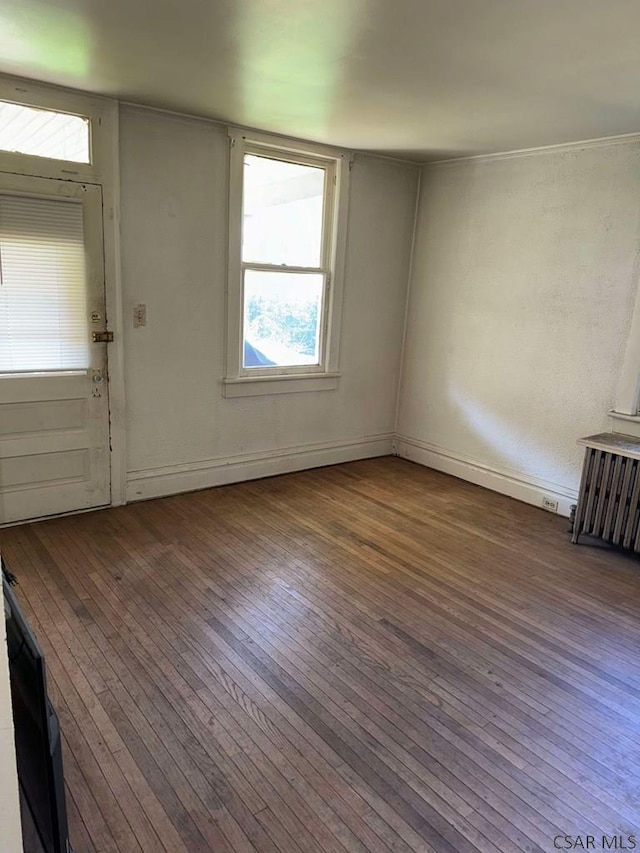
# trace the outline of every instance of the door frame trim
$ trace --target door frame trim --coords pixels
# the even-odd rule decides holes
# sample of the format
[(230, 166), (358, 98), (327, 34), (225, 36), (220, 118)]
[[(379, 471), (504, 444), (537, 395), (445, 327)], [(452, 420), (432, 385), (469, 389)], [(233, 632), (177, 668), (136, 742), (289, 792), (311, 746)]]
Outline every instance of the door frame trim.
[(0, 75), (0, 98), (29, 105), (85, 115), (91, 118), (92, 126), (94, 159), (92, 163), (80, 166), (39, 157), (21, 156), (0, 151), (0, 172), (11, 174), (68, 180), (73, 182), (100, 185), (102, 192), (102, 209), (105, 299), (108, 329), (114, 333), (114, 342), (108, 345), (108, 367), (111, 505), (116, 506), (126, 503), (126, 432), (123, 327), (123, 305), (120, 248), (120, 176), (119, 153), (119, 105), (116, 100), (81, 93), (6, 75)]
[(105, 302), (108, 321), (107, 328), (114, 333), (114, 341), (108, 344), (108, 370), (111, 478), (111, 506), (118, 506), (126, 503), (126, 427), (124, 361), (124, 333), (120, 242), (120, 179), (119, 156), (119, 109), (117, 101), (109, 101), (102, 123), (101, 130), (105, 135), (105, 149), (104, 178), (102, 182), (104, 259), (105, 263)]

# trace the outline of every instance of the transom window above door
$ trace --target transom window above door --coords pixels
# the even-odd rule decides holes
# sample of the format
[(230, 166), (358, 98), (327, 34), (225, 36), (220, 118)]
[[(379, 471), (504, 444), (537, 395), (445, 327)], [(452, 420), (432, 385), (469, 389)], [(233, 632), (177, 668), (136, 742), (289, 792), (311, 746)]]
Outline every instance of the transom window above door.
[(81, 116), (0, 100), (0, 150), (7, 152), (87, 164), (91, 162), (91, 123), (89, 118)]

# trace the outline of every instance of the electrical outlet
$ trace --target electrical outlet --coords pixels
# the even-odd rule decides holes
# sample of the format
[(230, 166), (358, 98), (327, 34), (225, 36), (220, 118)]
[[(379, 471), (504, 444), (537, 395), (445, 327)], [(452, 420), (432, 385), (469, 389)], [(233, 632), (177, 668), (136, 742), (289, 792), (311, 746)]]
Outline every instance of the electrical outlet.
[(547, 510), (553, 512), (558, 512), (558, 501), (550, 497), (543, 496), (542, 501), (542, 507)]
[(134, 306), (133, 313), (133, 325), (135, 329), (142, 326), (146, 326), (146, 304), (138, 304)]

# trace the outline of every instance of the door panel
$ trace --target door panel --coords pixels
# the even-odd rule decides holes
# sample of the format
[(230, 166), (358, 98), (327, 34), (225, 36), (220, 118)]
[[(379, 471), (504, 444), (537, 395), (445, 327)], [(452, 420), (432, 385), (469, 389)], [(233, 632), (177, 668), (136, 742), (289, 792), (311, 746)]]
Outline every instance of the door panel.
[[(69, 371), (0, 373), (0, 524), (108, 505), (110, 501), (109, 431), (107, 367), (107, 345), (90, 343), (86, 369)], [(62, 204), (79, 204), (82, 210), (86, 288), (86, 327), (89, 342), (92, 332), (106, 329), (104, 289), (101, 188), (94, 185), (0, 174), (0, 194), (52, 200)], [(2, 226), (0, 226), (0, 247), (2, 243)]]
[(87, 417), (87, 405), (86, 400), (55, 400), (38, 403), (19, 403), (15, 405), (6, 404), (2, 410), (2, 420), (0, 424), (0, 436), (10, 436), (15, 433), (24, 436), (34, 433), (81, 429)]
[(86, 482), (88, 471), (88, 454), (87, 449), (61, 452), (34, 454), (27, 457), (8, 457), (0, 460), (0, 476), (7, 489), (24, 486), (28, 486), (66, 482)]

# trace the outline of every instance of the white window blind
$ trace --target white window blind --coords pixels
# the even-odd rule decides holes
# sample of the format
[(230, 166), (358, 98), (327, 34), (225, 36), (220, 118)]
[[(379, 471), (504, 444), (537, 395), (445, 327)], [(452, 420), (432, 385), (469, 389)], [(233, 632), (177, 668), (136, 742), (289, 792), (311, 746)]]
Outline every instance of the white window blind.
[(86, 369), (89, 365), (88, 332), (86, 301), (85, 258), (82, 204), (78, 202), (0, 194), (0, 373), (39, 372)]

